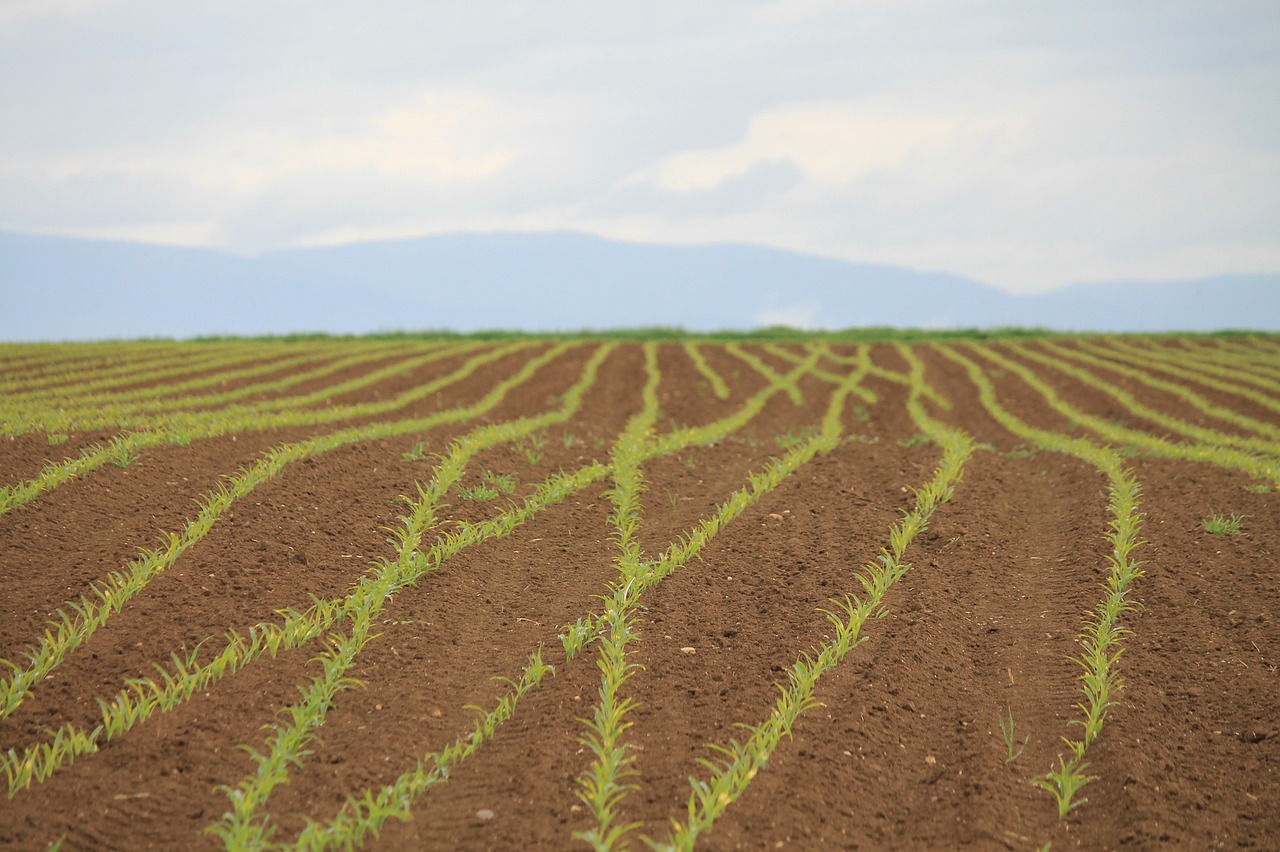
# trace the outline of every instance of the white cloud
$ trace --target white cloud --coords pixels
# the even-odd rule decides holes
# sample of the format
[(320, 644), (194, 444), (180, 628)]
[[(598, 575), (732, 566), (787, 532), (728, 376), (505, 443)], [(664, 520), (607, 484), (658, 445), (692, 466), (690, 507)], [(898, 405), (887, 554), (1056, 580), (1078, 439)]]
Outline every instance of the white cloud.
[(954, 116), (893, 114), (855, 103), (826, 104), (803, 104), (771, 110), (751, 118), (747, 135), (737, 143), (725, 147), (686, 151), (664, 158), (655, 168), (652, 178), (662, 189), (678, 192), (711, 189), (732, 178), (741, 176), (758, 164), (774, 161), (790, 161), (815, 182), (830, 184), (846, 183), (876, 171), (898, 168), (914, 161), (935, 159), (945, 154), (963, 133), (1005, 131), (1003, 124)]
[(1274, 37), (1280, 17), (1275, 3), (1177, 4), (1161, 12), (1091, 0), (1060, 8), (982, 0), (961, 3), (810, 0), (740, 4), (717, 0), (600, 17), (558, 0), (536, 6), (496, 0), (459, 12), (389, 0), (354, 6), (316, 0), (303, 16), (290, 6), (231, 0), (217, 4), (138, 3), (121, 0), (0, 0), (0, 228), (176, 241), (183, 237), (242, 250), (465, 230), (578, 229), (642, 242), (753, 242), (849, 259), (953, 271), (1015, 290), (1043, 289), (1073, 280), (1275, 270), (1280, 246), (1280, 112), (1269, 107), (1280, 80)]
[(287, 130), (267, 129), (235, 140), (231, 145), (206, 152), (213, 173), (227, 176), (237, 188), (255, 191), (302, 171), (329, 175), (354, 172), (433, 182), (475, 181), (491, 177), (511, 161), (513, 154), (486, 137), (492, 109), (483, 97), (428, 93), (409, 106), (395, 108), (364, 121), (358, 131), (310, 137)]
[(89, 227), (74, 227), (63, 229), (60, 233), (70, 236), (103, 240), (120, 240), (172, 246), (216, 246), (220, 241), (219, 225), (213, 221), (164, 221), (160, 222), (146, 222), (124, 225)]

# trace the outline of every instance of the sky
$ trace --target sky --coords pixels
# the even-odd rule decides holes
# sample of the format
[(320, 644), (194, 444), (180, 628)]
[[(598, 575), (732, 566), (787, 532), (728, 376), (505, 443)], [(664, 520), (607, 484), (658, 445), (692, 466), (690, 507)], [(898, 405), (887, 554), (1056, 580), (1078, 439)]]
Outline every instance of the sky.
[(739, 242), (968, 276), (1012, 292), (1038, 292), (1078, 281), (1166, 279), (1280, 271), (1280, 8), (1276, 0), (1010, 2), (967, 0), (586, 2), (245, 0), (0, 0), (0, 229), (214, 247), (250, 255), (281, 248), (462, 232), (571, 230), (637, 242), (688, 244)]

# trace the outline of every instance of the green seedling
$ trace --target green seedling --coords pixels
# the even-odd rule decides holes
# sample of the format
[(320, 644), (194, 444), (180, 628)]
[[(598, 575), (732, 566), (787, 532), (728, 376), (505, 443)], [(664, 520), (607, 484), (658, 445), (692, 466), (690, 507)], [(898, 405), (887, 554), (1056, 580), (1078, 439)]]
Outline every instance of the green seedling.
[(51, 433), (46, 436), (48, 444), (52, 446), (60, 445), (64, 443), (68, 440), (69, 436), (64, 433)]
[(1258, 494), (1263, 494), (1272, 493), (1272, 488), (1265, 484), (1251, 484), (1246, 486), (1245, 485), (1247, 491)]
[(491, 471), (487, 470), (481, 475), (484, 482), (494, 487), (502, 494), (512, 494), (516, 489), (516, 480), (513, 474), (496, 474)]
[(1243, 520), (1248, 516), (1234, 514), (1229, 517), (1219, 514), (1215, 514), (1203, 520), (1201, 525), (1204, 530), (1212, 534), (1226, 534), (1235, 535), (1240, 534)]
[(1018, 759), (1029, 741), (1029, 737), (1025, 737), (1020, 744), (1016, 741), (1015, 722), (1011, 709), (1007, 707), (1007, 718), (1003, 716), (998, 719), (1006, 749), (1006, 764), (1012, 763)]
[(497, 489), (490, 485), (480, 485), (469, 488), (463, 487), (459, 489), (459, 494), (461, 498), (465, 500), (484, 501), (490, 501), (496, 499), (499, 493)]
[(929, 443), (930, 439), (927, 435), (918, 433), (905, 439), (898, 439), (897, 444), (902, 447), (913, 447)]
[(1058, 815), (1061, 820), (1072, 810), (1087, 801), (1087, 798), (1075, 799), (1076, 793), (1089, 782), (1097, 780), (1097, 776), (1086, 775), (1084, 771), (1088, 765), (1077, 756), (1068, 762), (1059, 755), (1059, 769), (1051, 770), (1042, 777), (1035, 780), (1035, 784), (1053, 794), (1058, 806)]
[(428, 459), (427, 444), (425, 441), (417, 441), (409, 451), (402, 453), (402, 458), (406, 461), (420, 461)]
[(816, 427), (807, 427), (794, 433), (789, 432), (776, 437), (775, 441), (780, 448), (784, 450), (788, 450), (809, 440), (817, 434)]
[(137, 457), (136, 451), (130, 446), (128, 442), (117, 436), (112, 442), (108, 449), (108, 458), (111, 463), (121, 468), (127, 468)]

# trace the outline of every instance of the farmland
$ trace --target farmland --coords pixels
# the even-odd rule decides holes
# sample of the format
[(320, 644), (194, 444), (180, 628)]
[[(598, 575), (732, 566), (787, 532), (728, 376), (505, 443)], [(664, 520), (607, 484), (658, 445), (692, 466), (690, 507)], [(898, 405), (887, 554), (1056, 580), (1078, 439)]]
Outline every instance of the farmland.
[(0, 848), (184, 848), (955, 848), (1263, 847), (1280, 835), (1280, 556), (1280, 338), (1239, 336), (933, 338), (911, 340), (522, 338), (257, 340), (0, 346), (0, 743), (8, 795), (0, 801)]

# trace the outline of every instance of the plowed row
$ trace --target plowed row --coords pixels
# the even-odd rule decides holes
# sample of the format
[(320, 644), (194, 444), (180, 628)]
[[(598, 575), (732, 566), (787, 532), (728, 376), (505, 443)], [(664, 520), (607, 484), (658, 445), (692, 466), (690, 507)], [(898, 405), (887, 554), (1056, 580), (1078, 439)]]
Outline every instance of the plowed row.
[[(0, 745), (9, 793), (0, 799), (0, 846), (13, 849), (198, 848), (701, 848), (1268, 848), (1280, 834), (1280, 582), (1280, 340), (1173, 337), (896, 344), (552, 341), (362, 341), (0, 346)], [(1082, 643), (1116, 582), (1116, 530), (1128, 523), (1137, 533), (1110, 653), (1114, 689), (1088, 735)], [(1062, 818), (1045, 773), (1073, 761), (1087, 781)], [(1239, 534), (1210, 534), (1202, 523), (1215, 514), (1242, 518)], [(1137, 484), (1136, 511), (1116, 513), (1123, 483)]]

